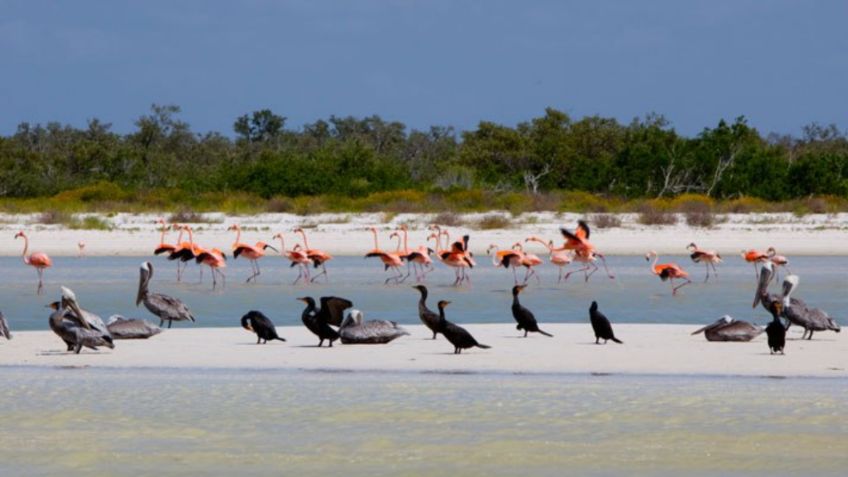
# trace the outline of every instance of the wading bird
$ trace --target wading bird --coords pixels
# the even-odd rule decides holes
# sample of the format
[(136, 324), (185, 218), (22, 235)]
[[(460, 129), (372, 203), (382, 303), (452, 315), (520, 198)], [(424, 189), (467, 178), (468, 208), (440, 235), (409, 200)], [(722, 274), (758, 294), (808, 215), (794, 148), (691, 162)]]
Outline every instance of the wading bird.
[(569, 272), (564, 276), (563, 280), (567, 280), (573, 273), (584, 272), (584, 281), (588, 282), (589, 279), (598, 269), (596, 262), (600, 258), (609, 279), (615, 279), (614, 275), (610, 273), (604, 255), (597, 251), (595, 247), (589, 240), (591, 231), (587, 223), (583, 220), (579, 220), (578, 225), (574, 232), (561, 226), (560, 231), (566, 240), (564, 246), (554, 251), (574, 250), (573, 260), (584, 264), (583, 268)]
[[(645, 257), (646, 261), (650, 261), (653, 256), (653, 262), (650, 266), (652, 273), (658, 276), (663, 281), (670, 281), (673, 293), (674, 296), (679, 289), (692, 283), (688, 277), (688, 273), (683, 270), (680, 266), (675, 263), (657, 264), (658, 256), (655, 251), (649, 251)], [(681, 279), (686, 281), (682, 284), (677, 286), (674, 285), (674, 279)]]
[[(441, 248), (441, 237), (444, 235), (449, 244), (449, 235), (447, 231), (443, 231), (437, 226), (430, 226), (436, 232), (427, 238), (436, 240), (436, 254), (439, 260), (444, 264), (454, 269), (456, 278), (453, 284), (455, 286), (461, 285), (463, 281), (468, 281), (470, 285), (470, 275), (466, 273), (466, 269), (473, 268), (474, 262), (464, 250), (460, 247), (451, 246), (451, 248)], [(467, 245), (467, 238), (465, 242)]]
[(77, 244), (78, 250), (78, 258), (81, 258), (85, 257), (85, 249), (86, 245), (85, 241), (81, 240), (79, 240)]
[[(397, 274), (387, 278), (384, 282), (384, 284), (388, 284), (391, 280), (395, 283), (400, 283), (405, 278), (400, 268), (404, 264), (398, 253), (384, 251), (379, 248), (377, 231), (375, 227), (371, 227), (368, 229), (372, 232), (374, 240), (374, 249), (373, 249), (365, 255), (365, 258), (378, 257), (382, 263), (386, 272), (390, 269), (394, 270)], [(400, 238), (398, 235), (398, 240), (400, 243)]]
[(302, 278), (305, 284), (310, 282), (309, 271), (309, 267), (312, 263), (305, 252), (299, 248), (299, 244), (295, 245), (294, 249), (288, 250), (286, 249), (284, 235), (281, 233), (277, 233), (271, 239), (279, 239), (281, 244), (280, 255), (290, 261), (290, 267), (298, 267), (298, 276), (292, 284), (293, 285), (297, 284)]
[(759, 270), (758, 266), (764, 262), (769, 260), (768, 254), (754, 249), (750, 249), (748, 250), (742, 250), (740, 254), (743, 259), (747, 262), (752, 264), (754, 268), (756, 277), (759, 278)]
[(363, 315), (360, 310), (352, 309), (344, 320), (339, 328), (340, 341), (344, 344), (385, 344), (405, 335), (410, 334), (406, 331), (395, 322), (386, 320), (371, 320), (363, 321)]
[(266, 344), (270, 340), (277, 340), (285, 342), (284, 338), (278, 336), (274, 323), (265, 315), (259, 311), (251, 310), (242, 317), (240, 322), (242, 327), (247, 330), (253, 332), (257, 335), (257, 344)]
[(778, 282), (779, 280), (779, 274), (778, 269), (783, 267), (786, 271), (786, 273), (791, 273), (788, 266), (789, 262), (788, 258), (782, 255), (778, 255), (774, 247), (769, 247), (767, 251), (768, 260), (775, 266), (775, 277)]
[(537, 242), (545, 246), (549, 253), (549, 259), (550, 263), (558, 267), (558, 279), (557, 283), (563, 282), (563, 269), (572, 262), (572, 251), (560, 249), (558, 250), (554, 248), (553, 240), (546, 242), (542, 239), (536, 236), (532, 236), (525, 239), (525, 243), (529, 241)]
[(24, 248), (22, 254), (24, 264), (34, 267), (37, 270), (38, 278), (37, 294), (41, 294), (43, 290), (43, 274), (45, 269), (52, 266), (52, 260), (48, 255), (42, 252), (34, 252), (27, 256), (28, 246), (28, 237), (23, 231), (19, 231), (15, 236), (15, 239), (20, 238), (24, 238)]
[(319, 249), (311, 249), (308, 244), (306, 233), (300, 226), (299, 228), (294, 229), (294, 233), (300, 233), (304, 244), (303, 246), (304, 252), (313, 264), (314, 268), (321, 267), (322, 271), (310, 279), (310, 282), (314, 282), (319, 277), (323, 275), (327, 282), (329, 278), (326, 267), (326, 262), (330, 261), (333, 257), (329, 254)]
[(710, 279), (710, 267), (712, 269), (716, 278), (718, 275), (715, 265), (722, 262), (720, 254), (713, 250), (705, 250), (701, 249), (692, 241), (686, 248), (690, 253), (691, 260), (695, 263), (705, 263), (706, 272), (705, 283)]
[(240, 242), (241, 232), (241, 227), (237, 224), (232, 224), (227, 231), (236, 231), (236, 237), (232, 247), (234, 259), (243, 256), (248, 259), (251, 266), (252, 274), (247, 278), (246, 283), (256, 279), (261, 273), (258, 262), (265, 254), (265, 250), (269, 248), (275, 251), (278, 251), (274, 247), (259, 240), (255, 245)]
[(454, 347), (454, 354), (461, 354), (462, 349), (467, 349), (475, 347), (489, 350), (490, 346), (479, 343), (466, 329), (447, 320), (445, 314), (445, 308), (452, 302), (443, 300), (438, 302), (437, 307), (438, 307), (440, 320), (439, 331)]
[(144, 304), (148, 311), (160, 318), (160, 328), (167, 319), (169, 328), (171, 328), (173, 321), (188, 321), (195, 322), (196, 320), (187, 306), (180, 300), (167, 295), (149, 292), (149, 283), (153, 275), (153, 265), (149, 262), (143, 262), (140, 267), (140, 277), (136, 305)]
[(222, 279), (222, 286), (226, 287), (226, 277), (222, 269), (227, 267), (226, 256), (219, 248), (213, 248), (209, 250), (201, 249), (197, 250), (196, 263), (203, 265), (209, 266), (211, 271), (213, 283), (213, 291), (217, 285), (217, 275)]

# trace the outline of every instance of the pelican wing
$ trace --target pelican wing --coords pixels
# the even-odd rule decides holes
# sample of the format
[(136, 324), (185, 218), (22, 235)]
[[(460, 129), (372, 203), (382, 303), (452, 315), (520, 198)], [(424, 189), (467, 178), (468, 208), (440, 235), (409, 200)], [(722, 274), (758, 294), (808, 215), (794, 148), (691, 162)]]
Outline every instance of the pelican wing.
[(331, 296), (329, 297), (320, 297), (321, 309), (321, 313), (325, 318), (327, 323), (336, 326), (340, 326), (343, 319), (343, 314), (345, 310), (352, 307), (353, 303), (349, 300), (338, 297)]
[(8, 324), (3, 314), (1, 312), (0, 314), (0, 336), (2, 336), (6, 338), (7, 339), (11, 339), (12, 337), (11, 333), (9, 329)]
[(118, 315), (114, 315), (107, 326), (107, 327), (113, 339), (147, 339), (158, 334), (162, 331), (160, 327), (145, 320), (139, 319), (128, 319)]
[(183, 321), (190, 321), (194, 322), (195, 318), (190, 311), (187, 305), (178, 299), (174, 298), (170, 296), (158, 293), (150, 293), (144, 303), (147, 308), (155, 315), (164, 320)]

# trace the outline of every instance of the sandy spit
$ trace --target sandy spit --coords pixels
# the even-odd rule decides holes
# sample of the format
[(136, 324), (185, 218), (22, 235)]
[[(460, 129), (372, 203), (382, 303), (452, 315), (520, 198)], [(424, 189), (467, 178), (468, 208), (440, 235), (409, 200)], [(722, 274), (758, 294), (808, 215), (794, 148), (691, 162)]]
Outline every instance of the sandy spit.
[(479, 324), (466, 326), (480, 342), (490, 345), (491, 349), (472, 349), (454, 356), (452, 346), (441, 336), (433, 342), (429, 330), (420, 325), (404, 327), (412, 334), (387, 345), (337, 345), (332, 348), (316, 348), (317, 339), (303, 327), (279, 327), (279, 333), (289, 341), (256, 346), (255, 335), (240, 328), (174, 328), (146, 341), (119, 341), (115, 349), (96, 352), (85, 350), (79, 355), (67, 354), (62, 343), (51, 331), (26, 331), (16, 333), (11, 341), (0, 341), (0, 366), (164, 368), (262, 369), (373, 371), (511, 373), (592, 373), (729, 376), (808, 377), (848, 377), (848, 338), (847, 334), (818, 333), (812, 341), (800, 341), (800, 330), (791, 327), (785, 356), (769, 355), (764, 334), (749, 343), (709, 343), (700, 335), (689, 335), (696, 327), (687, 325), (624, 324), (616, 326), (616, 333), (626, 344), (595, 345), (591, 328), (588, 324), (550, 324), (545, 327), (556, 337), (532, 336), (523, 339), (511, 324)]

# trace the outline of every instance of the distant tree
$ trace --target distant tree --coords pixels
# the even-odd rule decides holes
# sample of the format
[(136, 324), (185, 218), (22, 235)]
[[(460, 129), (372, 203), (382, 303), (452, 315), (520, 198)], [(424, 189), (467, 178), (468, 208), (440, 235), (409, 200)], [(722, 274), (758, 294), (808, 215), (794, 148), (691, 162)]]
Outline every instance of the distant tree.
[(287, 118), (275, 114), (269, 109), (254, 111), (250, 116), (246, 114), (236, 119), (233, 128), (240, 139), (251, 143), (261, 143), (273, 141), (279, 137), (283, 130)]

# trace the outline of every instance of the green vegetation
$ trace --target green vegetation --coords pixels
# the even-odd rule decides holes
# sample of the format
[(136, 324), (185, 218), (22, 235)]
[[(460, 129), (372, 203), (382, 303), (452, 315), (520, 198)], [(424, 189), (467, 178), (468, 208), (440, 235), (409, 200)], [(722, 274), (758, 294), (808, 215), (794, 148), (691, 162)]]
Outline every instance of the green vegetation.
[(286, 118), (264, 109), (234, 120), (235, 139), (218, 133), (196, 134), (178, 117), (179, 107), (154, 105), (150, 113), (137, 119), (135, 132), (123, 135), (112, 132), (109, 125), (93, 118), (83, 130), (51, 122), (45, 126), (22, 123), (11, 136), (0, 136), (0, 210), (11, 212), (150, 211), (221, 211), (230, 213), (285, 212), (297, 213), (374, 211), (407, 212), (505, 210), (514, 214), (537, 210), (603, 212), (644, 211), (645, 203), (664, 213), (673, 210), (691, 214), (695, 223), (707, 213), (787, 210), (799, 214), (848, 210), (848, 138), (833, 126), (807, 125), (801, 137), (762, 135), (739, 117), (731, 123), (723, 121), (693, 137), (680, 137), (662, 116), (650, 115), (627, 124), (596, 116), (575, 120), (559, 110), (547, 109), (544, 115), (513, 127), (482, 121), (476, 129), (457, 134), (451, 127), (432, 127), (426, 131), (408, 130), (403, 124), (372, 116), (363, 119), (331, 116), (294, 130), (286, 128)]

